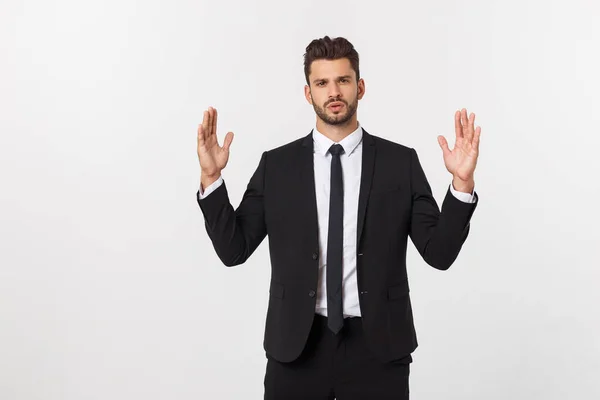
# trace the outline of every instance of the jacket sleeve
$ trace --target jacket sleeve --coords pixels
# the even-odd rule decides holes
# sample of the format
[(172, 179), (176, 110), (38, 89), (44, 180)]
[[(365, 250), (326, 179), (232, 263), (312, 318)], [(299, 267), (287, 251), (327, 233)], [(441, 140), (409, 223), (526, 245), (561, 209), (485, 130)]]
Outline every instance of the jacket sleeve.
[(409, 234), (413, 243), (425, 261), (434, 268), (446, 271), (453, 263), (457, 257), (468, 235), (470, 228), (470, 219), (478, 203), (478, 194), (474, 193), (475, 203), (465, 203), (455, 197), (448, 188), (442, 206), (441, 213), (435, 200), (415, 150), (411, 149), (410, 173), (411, 175), (412, 207), (410, 230)]
[(263, 152), (260, 162), (248, 184), (240, 204), (235, 211), (230, 202), (225, 182), (204, 199), (200, 199), (199, 190), (197, 194), (197, 201), (204, 216), (206, 229), (217, 255), (226, 266), (234, 266), (244, 263), (252, 254), (266, 236), (266, 229), (264, 209), (264, 186), (267, 152)]

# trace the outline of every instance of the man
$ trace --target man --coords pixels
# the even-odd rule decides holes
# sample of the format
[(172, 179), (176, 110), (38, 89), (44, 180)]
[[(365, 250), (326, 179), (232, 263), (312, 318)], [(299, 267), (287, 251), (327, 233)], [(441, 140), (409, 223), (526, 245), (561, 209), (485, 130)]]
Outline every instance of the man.
[(365, 82), (360, 78), (358, 53), (347, 39), (326, 37), (310, 42), (305, 54), (306, 98), (316, 111), (316, 126), (308, 135), (283, 146), (264, 152), (237, 209), (233, 210), (221, 172), (227, 163), (234, 133), (228, 132), (221, 148), (216, 139), (217, 111), (209, 107), (198, 130), (198, 153), (201, 170), (201, 185), (196, 197), (205, 219), (206, 230), (220, 259), (227, 267), (244, 263), (268, 234), (272, 274), (264, 341), (268, 361), (264, 382), (266, 399), (337, 399), (341, 400), (408, 399), (411, 354), (417, 346), (406, 269), (406, 249), (409, 236), (426, 262), (435, 268), (445, 271), (454, 262), (469, 232), (469, 222), (477, 203), (473, 177), (478, 155), (480, 128), (474, 129), (475, 116), (464, 109), (455, 113), (456, 144), (451, 151), (444, 136), (438, 137), (446, 168), (454, 176), (440, 211), (414, 149), (371, 135), (359, 125), (356, 114), (358, 102), (365, 94)]

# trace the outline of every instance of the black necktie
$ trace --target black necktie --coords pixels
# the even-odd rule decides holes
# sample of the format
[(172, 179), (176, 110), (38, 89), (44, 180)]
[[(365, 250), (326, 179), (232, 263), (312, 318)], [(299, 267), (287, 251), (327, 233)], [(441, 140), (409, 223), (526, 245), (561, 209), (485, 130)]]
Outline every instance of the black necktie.
[(336, 334), (340, 331), (343, 325), (342, 279), (343, 241), (343, 180), (340, 156), (344, 151), (343, 147), (339, 144), (335, 144), (330, 147), (329, 151), (332, 155), (331, 166), (331, 176), (330, 197), (327, 254), (326, 280), (327, 288), (327, 300), (328, 326), (331, 331)]

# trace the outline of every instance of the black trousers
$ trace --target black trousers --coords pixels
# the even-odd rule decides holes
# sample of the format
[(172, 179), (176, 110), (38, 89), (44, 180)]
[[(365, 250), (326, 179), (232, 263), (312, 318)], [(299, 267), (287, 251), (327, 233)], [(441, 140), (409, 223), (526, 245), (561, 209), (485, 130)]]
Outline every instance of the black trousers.
[(393, 400), (409, 400), (409, 391), (410, 355), (403, 359), (389, 363), (383, 363), (375, 358), (368, 349), (365, 342), (360, 318), (347, 318), (341, 331), (335, 336), (327, 327), (327, 318), (316, 315), (305, 349), (299, 358), (289, 363), (279, 362), (268, 356), (264, 385), (265, 389), (264, 400)]

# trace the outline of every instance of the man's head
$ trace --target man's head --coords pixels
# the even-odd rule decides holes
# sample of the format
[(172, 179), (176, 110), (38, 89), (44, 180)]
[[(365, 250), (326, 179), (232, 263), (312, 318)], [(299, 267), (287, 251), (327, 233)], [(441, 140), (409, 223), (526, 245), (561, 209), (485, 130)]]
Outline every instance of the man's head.
[(356, 119), (356, 112), (358, 105), (358, 100), (362, 98), (365, 90), (364, 81), (360, 78), (359, 67), (359, 55), (350, 42), (344, 38), (340, 37), (332, 39), (327, 36), (321, 39), (315, 39), (307, 47), (304, 56), (304, 69), (306, 81), (305, 94), (307, 100), (313, 107), (319, 119), (330, 125), (347, 125)]

